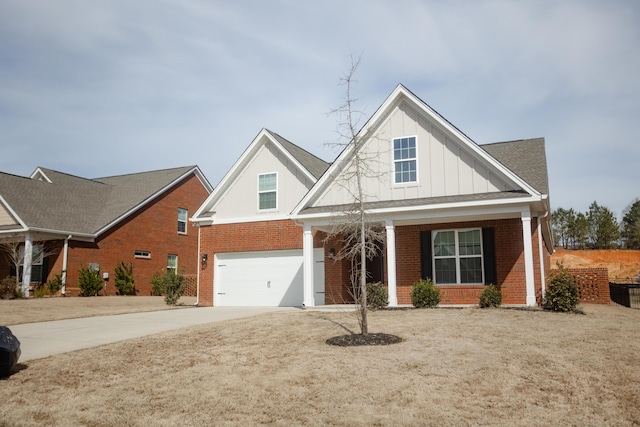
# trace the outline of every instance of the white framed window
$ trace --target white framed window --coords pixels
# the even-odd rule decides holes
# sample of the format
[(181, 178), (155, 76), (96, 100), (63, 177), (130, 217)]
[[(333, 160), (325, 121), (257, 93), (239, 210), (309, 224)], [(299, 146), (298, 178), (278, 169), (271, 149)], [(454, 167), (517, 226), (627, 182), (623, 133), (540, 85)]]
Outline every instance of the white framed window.
[(187, 222), (188, 212), (187, 210), (182, 208), (178, 208), (178, 217), (177, 230), (179, 234), (187, 234)]
[(394, 183), (398, 184), (407, 183), (413, 183), (417, 182), (417, 159), (416, 136), (409, 137), (397, 138), (393, 140), (393, 151), (394, 173)]
[[(31, 276), (31, 282), (42, 282), (43, 274), (43, 258), (44, 247), (39, 245), (33, 245), (32, 248)], [(21, 262), (19, 269), (19, 274), (18, 276), (20, 281), (22, 280), (24, 268), (25, 256), (25, 249), (23, 245), (19, 249), (19, 255)]]
[(149, 259), (151, 258), (150, 251), (136, 250), (134, 252), (134, 257), (136, 258), (140, 258)]
[(466, 230), (446, 230), (433, 232), (433, 268), (435, 284), (480, 284), (484, 283), (482, 239), (482, 229), (468, 229)]
[(267, 173), (258, 175), (258, 206), (259, 210), (272, 210), (277, 209), (277, 173)]
[(177, 272), (178, 264), (178, 256), (173, 254), (169, 254), (167, 257), (167, 269), (168, 271), (172, 271), (175, 273)]

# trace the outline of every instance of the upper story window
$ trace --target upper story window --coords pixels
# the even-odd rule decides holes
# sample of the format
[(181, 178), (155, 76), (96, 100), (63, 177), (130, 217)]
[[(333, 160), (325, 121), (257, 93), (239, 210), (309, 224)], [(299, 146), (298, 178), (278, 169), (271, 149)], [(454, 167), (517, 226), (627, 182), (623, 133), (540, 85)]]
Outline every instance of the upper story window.
[(185, 234), (187, 233), (187, 220), (188, 212), (186, 209), (178, 208), (178, 218), (177, 229), (178, 233)]
[(435, 231), (433, 239), (434, 276), (436, 284), (478, 284), (483, 283), (482, 234), (480, 228), (470, 230), (459, 230)]
[(259, 210), (272, 210), (277, 208), (277, 173), (270, 173), (266, 174), (260, 174), (258, 177), (258, 202)]
[(416, 137), (397, 138), (393, 140), (394, 170), (394, 183), (408, 183), (417, 182), (417, 167), (416, 144)]

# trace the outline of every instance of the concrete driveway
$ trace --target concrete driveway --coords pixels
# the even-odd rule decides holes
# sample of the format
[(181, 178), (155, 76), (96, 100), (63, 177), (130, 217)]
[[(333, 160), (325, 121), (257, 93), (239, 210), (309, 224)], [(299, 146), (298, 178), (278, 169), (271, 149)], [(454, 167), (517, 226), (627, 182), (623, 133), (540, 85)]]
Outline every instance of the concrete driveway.
[(10, 326), (11, 330), (21, 343), (21, 355), (19, 363), (54, 355), (140, 337), (190, 326), (248, 317), (270, 312), (299, 310), (298, 308), (284, 307), (194, 307), (181, 309), (83, 318), (16, 325)]

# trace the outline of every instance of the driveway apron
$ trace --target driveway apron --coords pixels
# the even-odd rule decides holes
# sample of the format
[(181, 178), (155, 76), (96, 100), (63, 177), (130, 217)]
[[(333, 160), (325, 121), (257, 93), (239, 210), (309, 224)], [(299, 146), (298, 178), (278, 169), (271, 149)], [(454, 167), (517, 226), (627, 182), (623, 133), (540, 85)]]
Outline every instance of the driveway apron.
[(253, 316), (265, 313), (280, 311), (293, 311), (299, 309), (288, 307), (195, 307), (170, 310), (92, 317), (15, 325), (9, 327), (21, 344), (21, 355), (19, 363), (54, 355), (140, 337), (191, 326)]

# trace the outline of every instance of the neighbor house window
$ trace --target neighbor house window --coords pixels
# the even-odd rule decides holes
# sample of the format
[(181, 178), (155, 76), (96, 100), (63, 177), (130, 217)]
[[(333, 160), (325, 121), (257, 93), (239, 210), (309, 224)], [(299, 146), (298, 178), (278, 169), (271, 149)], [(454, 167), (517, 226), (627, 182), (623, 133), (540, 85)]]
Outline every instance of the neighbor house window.
[(178, 233), (185, 234), (186, 234), (187, 230), (187, 219), (188, 213), (186, 209), (179, 208), (178, 211), (178, 222), (177, 229)]
[(259, 210), (268, 210), (277, 208), (277, 173), (269, 173), (267, 174), (260, 174), (258, 178), (258, 198)]
[[(31, 278), (30, 282), (34, 283), (37, 282), (39, 283), (43, 281), (43, 258), (44, 247), (37, 245), (33, 245), (32, 248)], [(19, 256), (22, 261), (22, 263), (19, 268), (19, 280), (22, 281), (24, 266), (24, 246), (19, 247)]]
[(149, 251), (137, 250), (135, 250), (134, 253), (134, 257), (137, 258), (142, 258), (149, 259), (151, 258), (150, 253)]
[(483, 283), (482, 233), (480, 229), (460, 230), (437, 231), (433, 232), (434, 275), (436, 284), (478, 284)]
[(178, 257), (177, 255), (169, 254), (167, 258), (167, 270), (170, 271), (177, 272), (178, 264)]
[(393, 140), (394, 172), (394, 183), (408, 183), (417, 182), (417, 167), (416, 144), (416, 137), (397, 138)]

